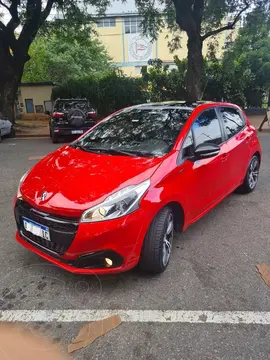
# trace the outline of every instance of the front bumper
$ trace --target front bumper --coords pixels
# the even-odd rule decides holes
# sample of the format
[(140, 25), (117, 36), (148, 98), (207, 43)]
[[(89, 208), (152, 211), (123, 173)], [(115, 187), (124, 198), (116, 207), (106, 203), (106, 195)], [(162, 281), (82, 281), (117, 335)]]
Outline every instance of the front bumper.
[[(66, 219), (53, 215), (41, 213), (22, 200), (17, 200), (14, 209), (17, 228), (16, 238), (18, 242), (33, 252), (54, 264), (70, 272), (80, 274), (100, 274), (124, 272), (136, 266), (139, 260), (143, 241), (149, 225), (145, 222), (141, 220), (145, 218), (142, 208), (129, 215), (118, 219), (96, 223), (81, 223), (75, 219)], [(48, 226), (51, 237), (51, 241), (47, 241), (30, 233), (26, 232), (23, 226), (22, 216), (30, 218), (37, 223)], [(108, 258), (112, 261), (112, 265), (108, 267), (108, 263), (104, 260)]]

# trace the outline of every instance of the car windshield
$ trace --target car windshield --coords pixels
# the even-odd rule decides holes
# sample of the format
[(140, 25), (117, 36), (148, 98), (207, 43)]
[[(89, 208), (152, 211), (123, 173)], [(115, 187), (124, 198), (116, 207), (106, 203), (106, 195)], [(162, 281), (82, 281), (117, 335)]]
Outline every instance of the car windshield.
[(182, 128), (191, 114), (192, 110), (187, 108), (156, 108), (150, 107), (148, 108), (133, 108), (124, 110), (110, 117), (105, 121), (99, 124), (73, 145), (83, 150), (93, 152), (107, 152), (115, 155), (120, 154), (133, 156), (160, 157), (168, 153), (172, 148)]

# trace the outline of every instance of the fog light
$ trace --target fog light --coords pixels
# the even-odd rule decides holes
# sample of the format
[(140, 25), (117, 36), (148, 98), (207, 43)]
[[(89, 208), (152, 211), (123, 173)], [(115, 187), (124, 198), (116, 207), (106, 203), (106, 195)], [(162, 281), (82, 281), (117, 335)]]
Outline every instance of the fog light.
[(107, 258), (105, 258), (105, 266), (107, 267), (111, 267), (113, 265), (113, 261), (111, 259)]

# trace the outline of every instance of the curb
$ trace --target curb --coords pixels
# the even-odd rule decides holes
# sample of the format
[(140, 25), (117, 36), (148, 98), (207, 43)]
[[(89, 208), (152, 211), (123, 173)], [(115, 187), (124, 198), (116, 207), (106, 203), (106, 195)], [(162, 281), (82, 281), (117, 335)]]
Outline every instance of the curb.
[(15, 138), (17, 139), (22, 138), (49, 138), (49, 135), (43, 134), (16, 134)]

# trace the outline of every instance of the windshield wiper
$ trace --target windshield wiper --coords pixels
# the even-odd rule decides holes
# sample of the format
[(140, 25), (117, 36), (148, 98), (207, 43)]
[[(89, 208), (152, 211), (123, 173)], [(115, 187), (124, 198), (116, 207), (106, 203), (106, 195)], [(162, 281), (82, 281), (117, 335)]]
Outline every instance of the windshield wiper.
[(79, 149), (86, 152), (94, 153), (98, 153), (100, 151), (95, 151), (95, 149), (93, 148), (88, 148), (78, 143), (74, 143), (76, 144), (70, 144), (71, 147), (77, 149)]
[(145, 157), (145, 156), (150, 157), (155, 157), (152, 153), (148, 152), (141, 151), (135, 150), (126, 150), (116, 149), (98, 148), (91, 148), (91, 150), (95, 150), (100, 152), (107, 153), (114, 155), (121, 155), (132, 156), (132, 157), (136, 156)]
[(114, 149), (106, 148), (87, 148), (87, 150), (89, 149), (89, 151), (111, 154), (112, 155), (119, 155), (134, 156), (134, 153), (130, 151), (126, 150)]
[(146, 157), (144, 156), (151, 157), (156, 157), (151, 153), (141, 151), (133, 150), (122, 150), (118, 149), (102, 148), (94, 148), (84, 147), (83, 145), (76, 143), (75, 144), (71, 144), (70, 146), (76, 149), (79, 149), (86, 152), (97, 153), (101, 153), (115, 155), (121, 155), (134, 157), (135, 156)]

